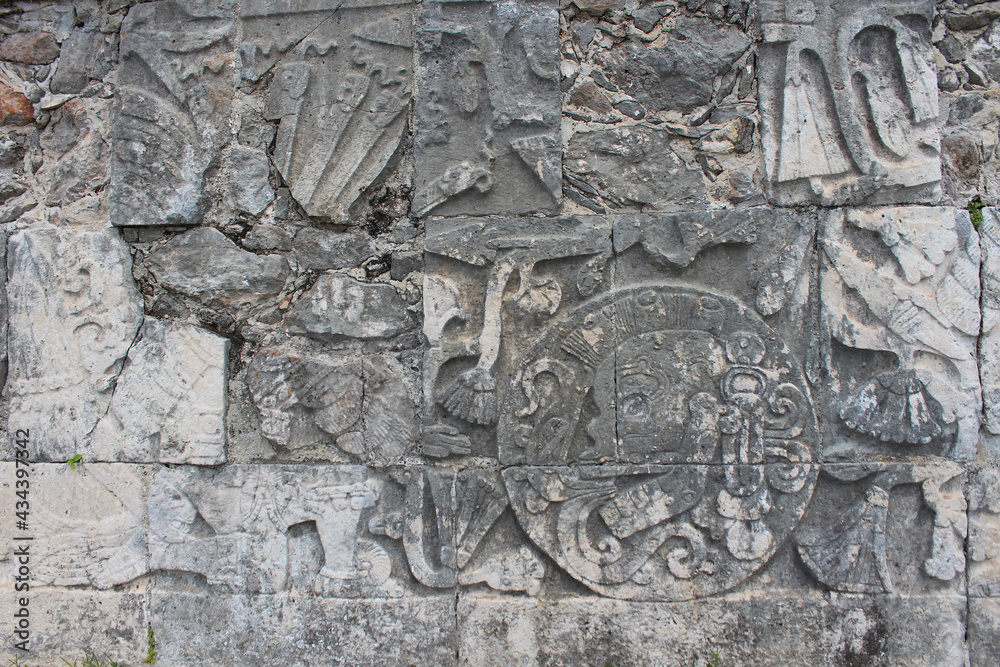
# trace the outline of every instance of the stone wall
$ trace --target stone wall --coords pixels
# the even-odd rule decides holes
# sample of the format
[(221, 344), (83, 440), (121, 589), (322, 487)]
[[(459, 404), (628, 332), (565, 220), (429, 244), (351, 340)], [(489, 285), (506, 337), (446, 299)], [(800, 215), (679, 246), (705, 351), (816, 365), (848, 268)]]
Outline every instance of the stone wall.
[[(134, 666), (157, 652), (158, 664), (783, 665), (992, 665), (1000, 645), (1000, 214), (1000, 2), (808, 0), (422, 0), (83, 0), (5, 3), (0, 9), (0, 206), (5, 291), (0, 289), (4, 440), (0, 447), (0, 610), (3, 657), (41, 666), (95, 652)], [(29, 644), (14, 629), (29, 608)]]

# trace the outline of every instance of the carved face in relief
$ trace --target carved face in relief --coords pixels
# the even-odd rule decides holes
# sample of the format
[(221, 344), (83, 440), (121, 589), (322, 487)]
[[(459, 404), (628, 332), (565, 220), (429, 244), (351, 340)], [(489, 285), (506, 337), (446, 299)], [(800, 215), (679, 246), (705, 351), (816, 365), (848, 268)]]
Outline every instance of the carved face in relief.
[[(717, 396), (719, 381), (726, 365), (724, 349), (712, 335), (698, 331), (673, 330), (647, 333), (631, 338), (619, 345), (613, 358), (617, 362), (616, 393), (618, 446), (621, 457), (631, 462), (678, 462), (686, 460), (693, 452), (681, 451), (685, 425), (689, 412), (688, 406), (692, 396), (702, 392)], [(590, 428), (592, 435), (609, 430)], [(603, 415), (593, 421), (600, 422), (608, 418)]]

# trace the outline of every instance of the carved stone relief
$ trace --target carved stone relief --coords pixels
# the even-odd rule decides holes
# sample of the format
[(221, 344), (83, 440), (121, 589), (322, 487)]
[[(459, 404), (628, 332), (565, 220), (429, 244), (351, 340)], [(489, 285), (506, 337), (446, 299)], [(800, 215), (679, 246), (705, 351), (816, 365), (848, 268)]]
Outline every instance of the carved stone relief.
[(240, 9), (244, 27), (240, 50), (244, 65), (242, 76), (252, 82), (271, 74), (264, 115), (267, 120), (279, 122), (272, 160), (296, 199), (310, 216), (339, 223), (349, 222), (350, 207), (385, 169), (404, 137), (412, 92), (412, 4), (404, 0), (391, 2), (308, 0), (304, 2), (276, 2), (269, 0), (250, 0)]
[(979, 341), (979, 371), (983, 387), (984, 419), (984, 426), (992, 434), (1000, 434), (1000, 221), (997, 208), (987, 207), (982, 210), (982, 221), (978, 228), (982, 255), (982, 335)]
[(398, 460), (416, 440), (416, 412), (397, 363), (375, 355), (333, 357), (281, 347), (263, 349), (252, 361), (248, 374), (248, 386), (260, 416), (260, 425), (264, 436), (286, 451), (304, 450), (330, 461), (370, 461), (384, 464)]
[(31, 430), (34, 456), (44, 460), (64, 461), (78, 453), (88, 454), (92, 432), (107, 411), (126, 356), (142, 324), (142, 299), (131, 277), (131, 259), (125, 245), (112, 228), (95, 231), (39, 225), (12, 235), (8, 243), (8, 267), (9, 375), (5, 391), (10, 401), (10, 417), (18, 428)]
[(840, 460), (867, 456), (904, 458), (934, 455), (966, 460), (974, 456), (978, 446), (981, 403), (976, 340), (980, 327), (979, 290), (979, 242), (966, 212), (948, 208), (904, 207), (872, 210), (852, 209), (825, 213), (820, 235), (822, 301), (821, 336), (817, 344), (820, 370), (825, 371), (828, 410), (826, 457)]
[(938, 89), (930, 30), (934, 4), (926, 0), (882, 6), (839, 0), (764, 0), (758, 10), (764, 39), (759, 56), (760, 103), (769, 200), (783, 206), (810, 203), (830, 206), (867, 204), (932, 203), (939, 199), (941, 173), (938, 128)]
[(172, 0), (144, 4), (130, 10), (122, 28), (120, 52), (123, 65), (118, 76), (112, 124), (111, 192), (111, 221), (118, 226), (198, 224), (208, 205), (202, 192), (206, 170), (218, 160), (220, 149), (228, 138), (229, 101), (234, 91), (231, 69), (235, 25), (231, 0), (223, 3)]
[(148, 317), (130, 349), (107, 412), (96, 427), (90, 458), (107, 461), (153, 462), (216, 465), (226, 462), (226, 433), (225, 429), (228, 340), (192, 326), (178, 323), (165, 323)]
[(426, 2), (417, 13), (418, 83), (416, 110), (414, 212), (418, 215), (475, 215), (555, 212), (561, 196), (562, 141), (560, 135), (560, 97), (557, 53), (558, 23), (556, 3), (549, 0), (507, 0), (503, 2)]

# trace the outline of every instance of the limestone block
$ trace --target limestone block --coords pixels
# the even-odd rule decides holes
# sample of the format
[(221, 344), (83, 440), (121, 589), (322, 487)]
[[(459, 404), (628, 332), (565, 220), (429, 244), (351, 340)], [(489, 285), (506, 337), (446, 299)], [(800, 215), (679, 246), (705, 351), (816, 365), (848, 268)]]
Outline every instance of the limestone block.
[(406, 309), (406, 304), (391, 285), (383, 283), (364, 283), (340, 274), (325, 274), (300, 299), (285, 319), (286, 328), (290, 333), (301, 334), (321, 340), (335, 340), (345, 338), (374, 339), (389, 338), (413, 326), (413, 319)]
[(108, 36), (99, 32), (79, 29), (74, 30), (63, 44), (59, 60), (49, 86), (52, 92), (58, 94), (79, 94), (91, 80), (102, 80), (111, 70), (116, 54)]
[(903, 207), (879, 209), (852, 209), (825, 213), (820, 234), (821, 264), (821, 333), (818, 362), (826, 378), (822, 384), (827, 438), (826, 459), (855, 460), (860, 457), (920, 458), (933, 455), (970, 460), (977, 451), (982, 400), (977, 362), (977, 338), (980, 328), (979, 287), (980, 245), (967, 213), (950, 208)]
[(937, 75), (930, 35), (934, 4), (926, 0), (898, 6), (877, 6), (841, 0), (798, 2), (794, 0), (769, 0), (761, 3), (758, 14), (764, 41), (759, 53), (758, 84), (769, 201), (782, 206), (811, 203), (829, 206), (870, 204), (935, 203), (939, 197), (941, 177)]
[(991, 433), (1000, 435), (1000, 220), (997, 208), (987, 207), (982, 210), (982, 221), (978, 228), (982, 258), (982, 335), (979, 340), (979, 371), (983, 386), (984, 426)]
[(416, 171), (413, 210), (418, 215), (476, 215), (551, 212), (557, 209), (561, 195), (561, 160), (559, 71), (557, 54), (558, 22), (556, 3), (549, 0), (521, 0), (517, 2), (434, 2), (423, 4), (417, 15), (416, 34), (418, 49), (415, 154)]
[(150, 570), (199, 576), (206, 585), (240, 594), (294, 591), (300, 594), (347, 598), (397, 598), (414, 590), (400, 549), (382, 534), (376, 535), (369, 528), (378, 502), (397, 508), (402, 500), (399, 489), (386, 475), (363, 466), (232, 465), (219, 469), (184, 467), (158, 470), (149, 493)]
[(259, 215), (275, 197), (274, 191), (269, 182), (270, 170), (266, 153), (262, 150), (244, 146), (235, 146), (230, 155), (232, 169), (230, 177), (230, 190), (237, 208), (252, 215)]
[(240, 248), (215, 228), (200, 227), (173, 238), (146, 257), (145, 266), (165, 289), (196, 298), (210, 297), (225, 303), (237, 305), (243, 302), (260, 303), (272, 300), (281, 290), (290, 271), (286, 258), (276, 255), (258, 255)]
[(214, 465), (225, 463), (226, 372), (229, 341), (193, 326), (147, 318), (139, 334), (139, 338), (130, 350), (108, 410), (96, 429), (90, 456), (97, 460)]
[(969, 602), (968, 621), (968, 639), (971, 662), (972, 667), (987, 667), (995, 662), (997, 653), (1000, 648), (1000, 600), (993, 598), (971, 598)]
[[(30, 632), (29, 653), (23, 653), (13, 646), (19, 639), (9, 632), (4, 635), (1, 652), (6, 659), (17, 657), (26, 664), (58, 665), (63, 659), (80, 661), (86, 652), (126, 664), (140, 664), (147, 655), (147, 593), (143, 590), (109, 591), (53, 588), (33, 585), (29, 594)], [(15, 605), (20, 596), (13, 592), (4, 591), (0, 599), (0, 612), (10, 619), (17, 609)]]
[(966, 565), (965, 540), (968, 524), (964, 469), (954, 461), (939, 461), (913, 464), (905, 463), (822, 464), (820, 477), (808, 509), (792, 539), (799, 560), (815, 582), (830, 590), (853, 594), (940, 595), (964, 594), (966, 587)]
[(718, 654), (717, 664), (741, 667), (801, 664), (894, 664), (926, 667), (964, 664), (965, 600), (961, 597), (911, 597), (833, 598), (816, 595), (751, 596), (738, 594), (679, 604), (625, 602), (600, 598), (568, 597), (546, 600), (527, 598), (514, 599), (462, 594), (458, 602), (459, 656), (463, 664), (489, 665), (614, 664), (710, 665)]
[(416, 440), (415, 410), (398, 363), (386, 358), (371, 355), (343, 357), (310, 353), (285, 346), (261, 350), (252, 360), (247, 376), (247, 383), (258, 411), (263, 435), (288, 453), (303, 449), (316, 453), (323, 459), (337, 461), (372, 461), (384, 463), (398, 460)]
[(336, 232), (331, 230), (308, 227), (299, 230), (295, 235), (293, 243), (293, 252), (296, 260), (302, 269), (311, 270), (319, 270), (354, 268), (376, 253), (375, 245), (370, 236), (363, 232)]
[[(3, 559), (13, 567), (17, 548), (29, 545), (31, 588), (40, 585), (61, 587), (82, 586), (104, 590), (131, 582), (148, 572), (148, 557), (146, 545), (146, 496), (151, 475), (147, 467), (124, 464), (100, 464), (83, 460), (72, 469), (64, 463), (33, 463), (28, 487), (18, 487), (14, 463), (0, 463), (1, 488), (11, 500), (5, 511)], [(14, 510), (15, 490), (28, 489), (27, 531), (16, 528)], [(19, 541), (13, 538), (31, 536), (31, 541)], [(13, 586), (13, 577), (8, 577), (4, 585)]]
[(573, 134), (568, 146), (565, 168), (569, 175), (595, 189), (601, 197), (625, 210), (656, 210), (660, 211), (681, 210), (707, 204), (701, 169), (691, 169), (670, 149), (671, 133), (642, 126), (615, 129)]
[(987, 464), (970, 471), (967, 491), (969, 516), (968, 521), (969, 596), (1000, 597), (1000, 469), (994, 464)]
[(255, 81), (274, 67), (274, 77), (267, 92), (265, 119), (279, 122), (273, 160), (294, 197), (310, 216), (341, 223), (349, 222), (351, 206), (383, 171), (404, 138), (412, 92), (412, 3), (405, 1), (332, 3), (315, 0), (293, 3), (253, 0), (242, 4), (241, 13), (244, 28), (240, 50), (243, 60), (242, 78)]
[(294, 594), (248, 596), (226, 595), (207, 595), (202, 592), (154, 590), (150, 612), (161, 663), (175, 665), (196, 664), (209, 656), (218, 664), (340, 664), (365, 665), (399, 664), (455, 666), (457, 641), (454, 596), (397, 600), (348, 600), (304, 597)]
[(0, 45), (0, 59), (27, 65), (43, 65), (53, 62), (59, 56), (60, 48), (55, 36), (52, 32), (38, 31), (31, 32), (19, 32), (5, 38)]
[(10, 423), (13, 428), (30, 430), (33, 443), (33, 459), (63, 461), (77, 453), (87, 453), (92, 431), (107, 410), (126, 355), (142, 323), (142, 300), (131, 277), (131, 258), (124, 243), (112, 228), (98, 231), (38, 226), (14, 234), (9, 240), (7, 270), (10, 277), (7, 288), (9, 331), (8, 343), (10, 368), (7, 389), (10, 400)]
[(229, 108), (234, 86), (231, 65), (234, 27), (233, 2), (215, 3), (166, 0), (131, 8), (122, 25), (120, 48), (121, 61), (112, 120), (111, 221), (118, 226), (198, 224), (208, 204), (204, 197), (203, 187), (206, 170), (218, 161), (221, 146), (229, 139)]
[(673, 28), (671, 37), (659, 46), (648, 46), (639, 41), (626, 41), (603, 53), (598, 62), (616, 86), (654, 112), (673, 110), (687, 113), (710, 102), (713, 96), (713, 85), (717, 76), (724, 74), (752, 43), (752, 39), (733, 25), (718, 26), (714, 23), (681, 15)]

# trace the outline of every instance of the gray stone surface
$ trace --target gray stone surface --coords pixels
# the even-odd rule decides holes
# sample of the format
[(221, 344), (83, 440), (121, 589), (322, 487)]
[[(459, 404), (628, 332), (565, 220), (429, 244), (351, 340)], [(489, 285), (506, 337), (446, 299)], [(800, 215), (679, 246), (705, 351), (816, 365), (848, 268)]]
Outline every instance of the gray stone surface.
[(105, 590), (129, 584), (148, 572), (146, 497), (152, 472), (147, 466), (92, 463), (87, 460), (71, 469), (65, 462), (33, 465), (30, 478), (16, 477), (14, 463), (0, 463), (0, 477), (5, 491), (13, 498), (17, 480), (29, 479), (27, 530), (15, 530), (15, 505), (3, 511), (8, 545), (3, 548), (3, 559), (12, 566), (4, 586), (13, 586), (17, 549), (25, 545), (10, 538), (29, 536), (31, 586), (87, 587)]
[(131, 346), (108, 409), (96, 428), (89, 456), (95, 460), (215, 465), (226, 462), (226, 400), (228, 340), (193, 326), (146, 318), (135, 343)]
[(100, 81), (110, 73), (116, 53), (112, 41), (108, 36), (96, 31), (75, 29), (62, 45), (59, 60), (49, 85), (51, 92), (58, 94), (76, 94), (82, 92), (91, 80)]
[(982, 401), (976, 349), (980, 323), (979, 292), (980, 244), (966, 212), (949, 208), (902, 207), (883, 209), (853, 209), (824, 213), (820, 236), (822, 250), (820, 363), (828, 376), (822, 400), (828, 411), (826, 458), (945, 456), (970, 460), (977, 452)]
[(320, 356), (285, 347), (263, 349), (251, 362), (247, 383), (260, 416), (260, 428), (264, 436), (286, 451), (302, 450), (317, 451), (320, 457), (329, 460), (393, 462), (404, 454), (416, 439), (415, 409), (398, 364), (377, 356)]
[(973, 598), (969, 600), (968, 635), (968, 640), (971, 662), (974, 667), (986, 667), (994, 663), (1000, 644), (1000, 600), (993, 598)]
[(289, 274), (287, 259), (278, 255), (257, 255), (240, 248), (215, 228), (200, 227), (172, 238), (147, 256), (144, 264), (161, 286), (171, 291), (193, 297), (209, 297), (227, 304), (238, 304), (242, 302), (258, 303), (275, 297), (282, 289)]
[(339, 232), (327, 229), (308, 227), (299, 230), (295, 235), (293, 246), (294, 256), (301, 269), (321, 271), (331, 269), (343, 269), (356, 267), (375, 254), (375, 245), (370, 236), (363, 232)]
[(393, 336), (412, 326), (413, 322), (404, 302), (393, 286), (382, 283), (365, 283), (340, 274), (324, 274), (297, 302), (285, 320), (287, 331), (323, 340), (347, 337), (363, 339), (377, 339)]
[(991, 434), (1000, 434), (1000, 220), (997, 208), (987, 207), (982, 210), (982, 221), (978, 229), (979, 233), (982, 259), (982, 334), (979, 340), (979, 371), (982, 382), (984, 413), (984, 426)]
[(459, 3), (433, 2), (424, 4), (417, 13), (416, 34), (418, 49), (415, 155), (416, 170), (413, 209), (417, 215), (475, 215), (556, 212), (561, 195), (561, 142), (559, 132), (559, 72), (556, 54), (558, 33), (556, 3), (548, 0), (527, 0), (504, 3), (478, 2)]
[[(161, 662), (165, 664), (196, 664), (208, 655), (221, 664), (251, 664), (265, 656), (267, 660), (285, 664), (355, 664), (360, 665), (413, 664), (456, 665), (457, 636), (454, 598), (363, 600), (303, 598), (296, 594), (264, 595), (251, 597), (232, 595), (206, 595), (202, 592), (155, 590), (152, 596), (151, 615)], [(217, 641), (220, 636), (232, 637), (224, 643)]]
[(181, 3), (170, 0), (133, 7), (123, 23), (120, 50), (121, 61), (112, 122), (111, 219), (118, 226), (198, 224), (208, 206), (203, 189), (205, 172), (219, 159), (219, 150), (229, 137), (228, 119), (233, 83), (230, 66), (235, 26), (231, 3)]
[(514, 600), (464, 594), (459, 600), (459, 657), (465, 665), (556, 665), (577, 664), (600, 665), (712, 665), (717, 654), (717, 664), (740, 666), (782, 666), (792, 664), (884, 664), (922, 666), (965, 664), (967, 654), (964, 642), (965, 598), (876, 597), (865, 599), (817, 596), (730, 596), (701, 600), (696, 604), (631, 603), (615, 600), (582, 597), (547, 600), (523, 599)]
[(232, 149), (229, 158), (232, 164), (231, 191), (236, 208), (252, 215), (259, 215), (275, 198), (274, 190), (269, 183), (270, 170), (266, 153), (262, 150), (244, 146), (237, 146)]
[(933, 2), (914, 2), (904, 8), (863, 6), (844, 0), (798, 2), (791, 0), (765, 0), (758, 9), (764, 43), (759, 53), (758, 80), (769, 201), (781, 206), (811, 203), (827, 206), (872, 204), (935, 203), (940, 196), (941, 165), (938, 133), (939, 111), (937, 81), (930, 35)]
[(1000, 597), (1000, 471), (995, 464), (987, 464), (972, 470), (969, 474), (968, 484), (966, 493), (968, 501), (968, 557), (969, 595), (979, 597)]
[(253, 0), (240, 7), (244, 28), (240, 50), (244, 62), (243, 78), (254, 81), (274, 67), (266, 101), (265, 119), (279, 122), (273, 161), (295, 198), (310, 216), (341, 223), (349, 222), (351, 205), (378, 177), (397, 150), (405, 134), (412, 93), (412, 8), (409, 2), (331, 4), (319, 2), (289, 3)]
[(125, 245), (111, 228), (97, 231), (40, 225), (11, 235), (8, 245), (7, 272), (11, 278), (7, 286), (9, 331), (8, 338), (9, 374), (5, 392), (9, 399), (9, 421), (15, 428), (31, 430), (34, 457), (44, 460), (63, 460), (87, 450), (93, 430), (107, 410), (126, 355), (142, 324), (142, 301), (130, 274), (130, 258)]

